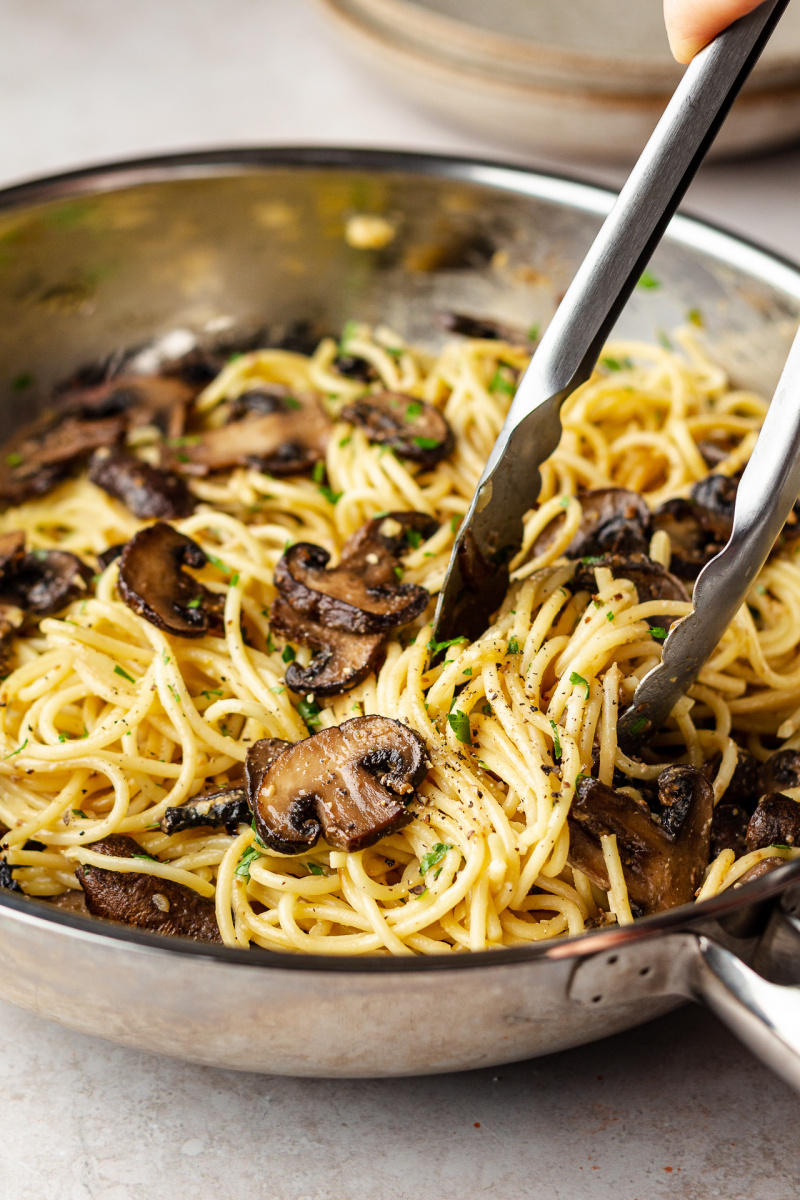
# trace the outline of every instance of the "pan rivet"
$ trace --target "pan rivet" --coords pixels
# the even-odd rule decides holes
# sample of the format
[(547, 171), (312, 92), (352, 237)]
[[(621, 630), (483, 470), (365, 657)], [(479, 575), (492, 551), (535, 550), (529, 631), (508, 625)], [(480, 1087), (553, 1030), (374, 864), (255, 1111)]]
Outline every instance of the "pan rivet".
[(592, 997), (592, 1003), (597, 1003), (601, 1001), (603, 996), (599, 994)]
[(651, 966), (647, 966), (640, 969), (639, 975), (643, 977), (649, 974), (651, 970)]

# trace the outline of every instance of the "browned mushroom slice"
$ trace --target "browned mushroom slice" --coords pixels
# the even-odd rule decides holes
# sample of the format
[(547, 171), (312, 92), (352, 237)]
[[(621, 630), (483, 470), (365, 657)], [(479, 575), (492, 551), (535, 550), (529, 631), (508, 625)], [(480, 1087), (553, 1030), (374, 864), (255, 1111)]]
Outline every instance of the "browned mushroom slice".
[(427, 770), (425, 746), (418, 734), (401, 723), (382, 716), (370, 716), (351, 719), (340, 726), (322, 730), (282, 753), (263, 775), (259, 789), (250, 798), (258, 834), (266, 845), (283, 853), (297, 853), (311, 848), (321, 835), (330, 846), (352, 852), (363, 849), (406, 824), (413, 817), (408, 807)]
[(309, 470), (324, 458), (332, 424), (316, 397), (310, 394), (296, 393), (272, 385), (268, 388), (263, 386), (239, 398), (232, 407), (230, 423), (188, 439), (172, 456), (169, 465), (186, 474), (201, 475), (238, 466), (250, 466), (273, 475), (287, 475)]
[(724, 850), (732, 849), (737, 858), (745, 853), (747, 830), (749, 817), (747, 812), (741, 805), (723, 802), (718, 804), (714, 811), (711, 832), (711, 859), (715, 858)]
[(77, 556), (62, 550), (36, 550), (22, 556), (12, 577), (4, 580), (0, 588), (3, 599), (17, 605), (28, 613), (43, 616), (59, 611), (74, 599), (87, 594), (87, 586), (93, 573)]
[[(737, 746), (737, 763), (731, 778), (721, 799), (721, 803), (735, 805), (745, 810), (747, 814), (752, 814), (760, 797), (765, 791), (780, 790), (774, 786), (762, 787), (760, 783), (761, 764), (750, 753)], [(704, 764), (702, 770), (712, 784), (718, 772), (722, 756), (718, 754)]]
[(397, 534), (391, 532), (399, 526), (404, 539), (410, 528), (394, 513), (385, 518), (374, 520), (348, 540), (343, 549), (339, 565), (331, 569), (327, 565), (331, 556), (323, 548), (310, 543), (297, 543), (287, 549), (275, 568), (274, 583), (282, 597), (301, 615), (328, 627), (359, 634), (384, 632), (409, 622), (427, 607), (431, 595), (419, 585), (398, 583)]
[(341, 418), (363, 429), (369, 441), (391, 447), (398, 455), (429, 468), (434, 466), (453, 451), (455, 441), (453, 433), (444, 416), (432, 405), (404, 394), (385, 391), (367, 395), (342, 409)]
[(728, 541), (731, 531), (738, 484), (738, 478), (712, 473), (692, 486), (690, 494), (697, 507), (698, 518), (715, 541), (723, 545)]
[[(211, 942), (221, 942), (213, 901), (201, 896), (189, 887), (145, 873), (108, 870), (85, 864), (77, 869), (76, 874), (85, 894), (87, 909), (94, 916), (130, 925), (153, 932)], [(89, 849), (100, 854), (129, 859), (149, 857), (132, 838), (121, 835), (111, 835), (105, 839), (91, 844)]]
[(654, 531), (663, 530), (669, 535), (671, 547), (670, 571), (681, 579), (695, 579), (704, 565), (722, 549), (723, 542), (716, 541), (700, 519), (700, 506), (684, 499), (676, 498), (665, 502), (652, 515), (652, 527)]
[(538, 336), (538, 327), (534, 326), (527, 334), (518, 328), (486, 318), (481, 318), (451, 311), (439, 311), (434, 316), (435, 323), (443, 330), (468, 338), (484, 340), (499, 340), (506, 341), (514, 345), (523, 346), (536, 340)]
[(747, 827), (747, 850), (752, 851), (774, 845), (800, 846), (800, 803), (781, 793), (771, 793), (762, 797)]
[(173, 472), (155, 467), (120, 449), (101, 448), (95, 452), (89, 465), (89, 477), (92, 482), (125, 505), (139, 519), (185, 517), (194, 510), (195, 501), (184, 480)]
[(738, 888), (770, 874), (777, 869), (787, 864), (784, 858), (776, 856), (770, 856), (761, 860), (742, 875), (733, 885), (734, 889)]
[(123, 417), (127, 427), (155, 426), (168, 438), (179, 438), (184, 431), (188, 406), (199, 390), (199, 384), (193, 385), (176, 375), (121, 375), (91, 387), (77, 388), (67, 391), (58, 404), (64, 411), (74, 413), (86, 420), (108, 417)]
[(299, 694), (313, 693), (320, 696), (338, 695), (351, 689), (361, 682), (375, 669), (385, 637), (383, 633), (359, 634), (324, 626), (303, 616), (279, 596), (273, 603), (270, 613), (270, 622), (272, 630), (293, 644), (309, 646), (316, 653), (306, 668), (293, 661), (286, 671), (285, 680), (287, 686)]
[(161, 828), (164, 833), (170, 835), (198, 827), (222, 827), (230, 834), (235, 834), (240, 823), (249, 824), (251, 819), (245, 788), (241, 785), (216, 790), (194, 797), (184, 805), (167, 807), (161, 822)]
[(166, 523), (159, 522), (136, 534), (126, 545), (120, 559), (118, 584), (121, 597), (132, 610), (163, 631), (183, 637), (202, 637), (210, 628), (220, 628), (223, 604), (222, 598), (211, 592), (184, 570), (184, 566), (199, 569), (206, 564), (207, 558), (201, 547)]
[(702, 772), (690, 766), (670, 766), (658, 776), (660, 812), (654, 815), (648, 806), (625, 793), (615, 791), (594, 779), (583, 779), (579, 784), (569, 817), (570, 841), (569, 861), (601, 887), (609, 888), (609, 881), (599, 836), (606, 834), (615, 834), (630, 899), (646, 913), (658, 912), (692, 900), (709, 860), (713, 799), (713, 790)]
[(244, 768), (245, 791), (248, 798), (257, 794), (260, 789), (263, 776), (275, 760), (286, 750), (294, 744), (279, 738), (265, 738), (257, 741), (249, 747)]
[[(671, 600), (688, 601), (689, 597), (684, 585), (661, 565), (643, 554), (609, 555), (595, 558), (579, 564), (571, 585), (577, 590), (594, 591), (596, 587), (595, 568), (599, 566), (611, 569), (614, 579), (629, 579), (636, 587), (639, 603), (655, 600)], [(647, 619), (668, 628), (674, 617), (660, 616)]]
[(98, 564), (100, 571), (105, 570), (109, 565), (120, 557), (125, 547), (126, 543), (122, 542), (113, 544), (97, 555)]
[(800, 787), (800, 753), (790, 749), (785, 749), (776, 752), (761, 764), (758, 776), (758, 796), (773, 792), (779, 792), (785, 789)]
[[(581, 558), (589, 555), (647, 553), (650, 518), (649, 508), (639, 494), (622, 488), (601, 488), (580, 493), (577, 497), (582, 507), (582, 518), (580, 526), (564, 553), (567, 558)], [(533, 548), (536, 555), (542, 553), (553, 540), (566, 518), (565, 513), (551, 523), (538, 538)]]
[(382, 582), (391, 582), (396, 576), (394, 569), (399, 559), (413, 548), (417, 548), (422, 541), (427, 541), (439, 528), (438, 522), (428, 514), (412, 511), (392, 511), (368, 521), (347, 539), (342, 552), (342, 559), (355, 569), (372, 569), (373, 577), (378, 578), (374, 571), (379, 568)]
[(62, 414), (55, 417), (51, 415), (19, 431), (4, 447), (0, 462), (0, 503), (18, 504), (33, 496), (43, 494), (68, 477), (72, 470), (84, 462), (93, 451), (100, 447), (113, 445), (124, 436), (125, 419), (118, 415), (86, 419), (78, 415)]
[(735, 441), (729, 437), (717, 438), (713, 437), (697, 442), (697, 447), (705, 462), (711, 468), (716, 467), (732, 453), (736, 445)]
[(21, 564), (25, 551), (26, 536), (24, 531), (11, 531), (0, 536), (0, 587), (9, 579), (13, 577)]

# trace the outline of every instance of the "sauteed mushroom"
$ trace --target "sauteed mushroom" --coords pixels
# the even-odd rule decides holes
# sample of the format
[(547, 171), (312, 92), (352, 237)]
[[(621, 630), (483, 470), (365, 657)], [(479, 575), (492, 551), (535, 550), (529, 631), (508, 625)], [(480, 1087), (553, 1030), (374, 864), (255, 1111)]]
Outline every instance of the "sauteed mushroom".
[(120, 449), (101, 448), (94, 453), (89, 465), (89, 479), (113, 497), (119, 500), (139, 519), (185, 517), (194, 510), (195, 501), (184, 480), (173, 472), (155, 467)]
[(609, 888), (609, 883), (600, 837), (615, 833), (630, 899), (646, 913), (657, 912), (691, 901), (709, 859), (710, 836), (713, 806), (713, 791), (704, 774), (692, 766), (667, 767), (658, 778), (659, 813), (653, 814), (647, 804), (608, 787), (594, 779), (581, 779), (569, 817), (570, 847), (569, 861), (602, 887)]
[(665, 501), (652, 515), (652, 527), (654, 531), (663, 530), (669, 535), (672, 553), (670, 563), (670, 571), (682, 579), (695, 579), (704, 565), (722, 548), (723, 543), (715, 540), (700, 519), (700, 506), (688, 500), (677, 498)]
[(0, 463), (0, 502), (8, 505), (19, 504), (33, 496), (43, 494), (64, 480), (99, 447), (113, 445), (123, 437), (126, 425), (124, 417), (116, 415), (85, 418), (80, 415), (62, 413), (56, 416), (50, 415), (22, 429), (6, 443)]
[(487, 318), (481, 318), (451, 311), (438, 311), (434, 317), (435, 323), (443, 330), (469, 338), (487, 340), (500, 340), (521, 346), (536, 340), (539, 332), (526, 334), (519, 329)]
[(249, 748), (244, 768), (244, 775), (246, 791), (248, 799), (257, 793), (261, 786), (261, 782), (266, 771), (283, 752), (291, 747), (293, 743), (277, 738), (266, 738), (256, 741)]
[[(221, 942), (213, 901), (201, 896), (189, 887), (145, 873), (116, 871), (85, 865), (77, 869), (76, 874), (85, 894), (87, 908), (92, 915), (138, 927), (153, 932), (211, 942)], [(132, 838), (122, 835), (113, 835), (90, 845), (95, 853), (129, 859), (148, 857)]]
[(712, 473), (692, 486), (690, 494), (697, 507), (698, 517), (709, 534), (720, 544), (726, 543), (730, 535), (738, 485), (738, 478)]
[(591, 555), (616, 554), (646, 554), (651, 513), (639, 494), (626, 489), (610, 487), (583, 492), (578, 496), (582, 509), (581, 525), (564, 553), (567, 558), (580, 558)]
[(363, 849), (407, 823), (412, 818), (408, 806), (424, 776), (427, 767), (424, 743), (417, 733), (398, 722), (382, 716), (359, 717), (317, 733), (283, 752), (261, 777), (260, 784), (250, 794), (256, 829), (265, 844), (282, 853), (297, 853), (312, 847), (322, 835), (329, 845), (351, 852)]
[(712, 859), (716, 858), (723, 850), (732, 849), (737, 858), (746, 853), (746, 841), (749, 815), (742, 805), (721, 801), (715, 808), (712, 821), (710, 854)]
[(184, 570), (184, 566), (199, 569), (205, 565), (207, 558), (201, 547), (166, 523), (159, 522), (140, 531), (126, 545), (120, 559), (118, 584), (121, 597), (132, 610), (163, 631), (183, 637), (202, 637), (212, 626), (219, 627), (223, 605), (222, 599), (207, 589)]
[(61, 550), (35, 550), (23, 556), (12, 579), (5, 581), (0, 590), (4, 596), (27, 612), (40, 616), (45, 616), (60, 610), (77, 597), (87, 592), (87, 585), (92, 573), (82, 561), (71, 553)]
[(114, 416), (123, 418), (127, 427), (156, 426), (169, 440), (183, 435), (188, 407), (203, 383), (192, 384), (178, 374), (149, 375), (135, 374), (120, 375), (94, 386), (72, 388), (63, 393), (58, 406), (67, 413), (75, 413), (85, 420)]
[(189, 438), (168, 461), (170, 466), (182, 473), (200, 475), (237, 466), (251, 466), (268, 473), (282, 475), (305, 472), (324, 459), (331, 423), (316, 397), (310, 394), (293, 393), (278, 385), (262, 385), (239, 397), (231, 407), (229, 424)]
[(786, 861), (784, 858), (776, 856), (769, 856), (759, 861), (739, 878), (732, 886), (735, 889), (760, 878), (772, 872), (778, 868), (785, 865)]
[(751, 851), (774, 845), (800, 846), (800, 803), (781, 793), (771, 793), (762, 797), (747, 827), (747, 850)]
[[(689, 601), (688, 594), (683, 584), (659, 563), (642, 554), (607, 555), (579, 563), (572, 583), (575, 589), (594, 591), (596, 586), (595, 567), (599, 566), (609, 568), (615, 578), (627, 579), (634, 583), (640, 603), (661, 599)], [(661, 625), (668, 627), (673, 618), (659, 616), (653, 619)]]
[(424, 610), (430, 598), (429, 593), (419, 585), (399, 583), (396, 576), (397, 554), (387, 549), (387, 539), (380, 536), (379, 530), (382, 523), (398, 523), (397, 513), (368, 524), (367, 531), (359, 530), (344, 546), (339, 566), (327, 568), (330, 556), (327, 550), (310, 543), (297, 543), (287, 549), (275, 568), (274, 583), (280, 594), (297, 613), (327, 627), (355, 633), (381, 633), (407, 623)]
[(311, 662), (303, 668), (296, 662), (291, 663), (284, 674), (287, 687), (299, 694), (313, 693), (322, 696), (338, 695), (354, 687), (375, 669), (385, 638), (383, 633), (358, 634), (328, 627), (303, 616), (279, 596), (273, 603), (270, 613), (270, 622), (272, 630), (294, 645), (306, 645), (315, 652)]
[(433, 405), (403, 394), (384, 391), (367, 395), (342, 408), (341, 418), (362, 428), (370, 441), (391, 447), (398, 455), (429, 468), (434, 466), (453, 451), (455, 441), (453, 433), (446, 419)]
[(191, 828), (207, 826), (224, 828), (231, 835), (235, 834), (240, 823), (250, 824), (251, 816), (244, 786), (238, 785), (216, 790), (194, 797), (184, 805), (167, 807), (160, 824), (164, 834), (175, 834)]
[(760, 789), (757, 794), (762, 795), (773, 792), (780, 792), (785, 789), (800, 787), (800, 753), (790, 749), (783, 749), (770, 756), (760, 767), (758, 782)]

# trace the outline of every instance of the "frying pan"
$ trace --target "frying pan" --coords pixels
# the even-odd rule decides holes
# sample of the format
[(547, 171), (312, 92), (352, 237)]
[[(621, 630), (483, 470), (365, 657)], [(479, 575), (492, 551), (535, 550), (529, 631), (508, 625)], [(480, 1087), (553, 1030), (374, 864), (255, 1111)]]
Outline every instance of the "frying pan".
[[(612, 193), (574, 181), (490, 162), (387, 152), (305, 148), (216, 151), (109, 165), (0, 191), (0, 400), (5, 436), (47, 403), (53, 384), (88, 363), (137, 346), (183, 351), (193, 340), (234, 345), (284, 333), (300, 318), (318, 330), (339, 328), (349, 317), (389, 324), (410, 340), (436, 347), (433, 313), (447, 307), (527, 327), (547, 320), (613, 202)], [(504, 951), (416, 959), (311, 957), (203, 946), (99, 922), (0, 890), (0, 997), (73, 1028), (134, 1047), (225, 1068), (309, 1076), (385, 1076), (453, 1071), (548, 1053), (622, 1031), (693, 999), (706, 1003), (767, 1063), (797, 1088), (800, 1079), (800, 862), (709, 901), (650, 917), (626, 927)], [(635, 292), (618, 325), (622, 337), (663, 337), (692, 310), (701, 310), (705, 343), (737, 383), (771, 395), (800, 316), (800, 268), (700, 221), (678, 216), (652, 262), (650, 288)], [(391, 221), (396, 236), (380, 250), (349, 246), (346, 221), (357, 213), (379, 213)]]

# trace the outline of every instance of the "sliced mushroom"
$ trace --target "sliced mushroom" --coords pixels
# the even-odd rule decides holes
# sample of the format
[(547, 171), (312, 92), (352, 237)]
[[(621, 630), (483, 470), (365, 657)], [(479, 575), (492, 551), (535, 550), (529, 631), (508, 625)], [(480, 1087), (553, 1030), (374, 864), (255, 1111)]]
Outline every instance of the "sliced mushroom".
[(713, 437), (697, 442), (697, 447), (705, 462), (710, 468), (714, 468), (730, 456), (736, 445), (735, 441), (728, 437), (717, 438)]
[(251, 815), (243, 782), (197, 795), (183, 805), (167, 807), (160, 824), (162, 831), (169, 835), (198, 827), (222, 827), (231, 835), (236, 833), (240, 823), (250, 824)]
[[(765, 791), (780, 790), (774, 786), (762, 787), (760, 782), (761, 764), (751, 754), (739, 747), (737, 751), (737, 763), (730, 781), (721, 799), (721, 803), (739, 806), (749, 814), (754, 811), (760, 797)], [(722, 757), (717, 755), (704, 765), (703, 770), (709, 780), (713, 785)]]
[(484, 340), (502, 340), (521, 347), (536, 340), (536, 336), (524, 333), (518, 328), (486, 318), (480, 318), (451, 311), (438, 311), (434, 317), (435, 323), (443, 330), (469, 338)]
[(337, 373), (348, 378), (357, 380), (366, 383), (374, 382), (380, 375), (372, 363), (366, 359), (348, 354), (340, 354), (334, 360), (332, 364)]
[(711, 859), (715, 858), (724, 850), (732, 849), (737, 858), (746, 853), (746, 841), (749, 815), (742, 805), (720, 802), (714, 810), (711, 833)]
[(321, 835), (332, 847), (351, 852), (366, 848), (406, 824), (413, 817), (408, 807), (427, 770), (425, 745), (419, 735), (401, 723), (382, 716), (366, 716), (320, 731), (282, 753), (263, 775), (259, 789), (250, 795), (256, 829), (265, 844), (282, 853), (299, 853), (315, 845)]
[(341, 418), (363, 429), (369, 441), (390, 447), (399, 455), (430, 469), (452, 452), (455, 442), (453, 432), (445, 418), (433, 405), (404, 394), (385, 391), (370, 394), (342, 408)]
[[(570, 559), (609, 554), (621, 555), (646, 554), (649, 540), (650, 514), (648, 507), (639, 494), (622, 488), (601, 488), (578, 494), (582, 509), (582, 519), (578, 530), (564, 553)], [(559, 516), (537, 540), (536, 553), (540, 553), (553, 538), (566, 516)]]
[(179, 438), (184, 431), (188, 407), (202, 385), (201, 383), (191, 384), (177, 372), (173, 374), (150, 375), (136, 374), (120, 375), (97, 385), (69, 390), (62, 397), (59, 403), (64, 412), (76, 414), (84, 420), (112, 417), (123, 419), (126, 427), (155, 426), (169, 439)]
[(22, 429), (6, 443), (0, 459), (0, 502), (6, 504), (20, 504), (31, 497), (45, 493), (64, 480), (98, 448), (115, 444), (123, 437), (126, 425), (124, 417), (118, 415), (94, 418), (62, 413), (56, 416), (50, 415)]
[(0, 889), (22, 893), (22, 889), (18, 882), (14, 879), (13, 872), (15, 867), (11, 865), (4, 859), (0, 859)]
[(173, 472), (155, 467), (120, 449), (101, 448), (94, 453), (89, 465), (89, 478), (96, 485), (121, 502), (139, 519), (185, 517), (194, 510), (195, 501), (184, 480)]
[(199, 569), (207, 563), (207, 557), (199, 545), (166, 523), (159, 522), (140, 531), (127, 543), (120, 558), (118, 586), (121, 598), (135, 612), (163, 631), (183, 637), (201, 637), (211, 629), (220, 629), (224, 600), (207, 589), (184, 570), (184, 566)]
[(5, 584), (7, 580), (12, 579), (21, 565), (25, 551), (26, 536), (24, 531), (11, 531), (0, 536), (0, 589)]
[(713, 801), (713, 790), (703, 773), (690, 766), (677, 765), (666, 768), (658, 778), (660, 813), (653, 814), (644, 800), (640, 803), (626, 793), (615, 791), (594, 779), (583, 779), (579, 784), (569, 817), (570, 841), (569, 861), (601, 887), (608, 888), (609, 884), (600, 838), (603, 834), (615, 834), (630, 899), (646, 913), (658, 912), (692, 900), (709, 859)]
[(313, 693), (320, 696), (338, 695), (351, 689), (361, 682), (375, 669), (386, 636), (382, 633), (359, 634), (328, 627), (304, 617), (279, 596), (273, 603), (270, 612), (270, 624), (273, 631), (294, 645), (309, 646), (315, 653), (311, 661), (305, 668), (294, 662), (286, 669), (285, 680), (287, 687), (299, 694)]
[(277, 738), (265, 738), (257, 741), (249, 747), (244, 768), (245, 791), (248, 798), (255, 796), (260, 789), (264, 774), (272, 764), (283, 752), (291, 747), (293, 743)]
[(19, 562), (13, 576), (5, 579), (0, 587), (0, 598), (36, 616), (44, 616), (57, 612), (79, 596), (86, 595), (92, 572), (77, 556), (62, 550), (36, 550), (24, 555)]
[(330, 555), (325, 549), (310, 543), (297, 543), (287, 549), (275, 568), (274, 583), (281, 596), (298, 614), (326, 627), (354, 633), (383, 633), (409, 622), (427, 608), (430, 594), (419, 585), (398, 583), (398, 556), (407, 548), (410, 531), (432, 531), (435, 525), (425, 514), (390, 513), (367, 523), (346, 542), (338, 566), (328, 569)]
[(741, 887), (767, 875), (779, 868), (786, 865), (786, 859), (776, 856), (770, 856), (761, 860), (747, 871), (732, 885), (734, 889)]
[[(108, 870), (85, 864), (77, 869), (76, 874), (85, 894), (87, 908), (92, 915), (158, 933), (210, 942), (221, 942), (213, 901), (202, 896), (187, 886), (144, 873)], [(147, 857), (135, 840), (123, 835), (113, 835), (91, 844), (90, 849), (99, 854), (129, 859)]]
[(122, 542), (113, 544), (97, 555), (98, 566), (101, 571), (105, 570), (109, 565), (120, 557), (127, 543)]
[(313, 394), (294, 393), (277, 385), (262, 386), (238, 398), (231, 409), (231, 421), (227, 424), (185, 440), (185, 444), (168, 459), (168, 465), (184, 474), (201, 475), (238, 466), (250, 466), (273, 475), (287, 475), (310, 470), (324, 458), (332, 424), (317, 398)]
[(691, 498), (698, 507), (698, 515), (704, 527), (714, 540), (723, 545), (728, 541), (731, 532), (739, 478), (712, 473), (693, 485), (690, 492)]
[(689, 500), (677, 498), (665, 502), (652, 515), (652, 531), (664, 530), (669, 536), (671, 547), (670, 571), (682, 579), (696, 579), (703, 566), (722, 549), (723, 543), (715, 540), (709, 530), (700, 519), (700, 507)]
[(751, 851), (774, 845), (800, 846), (800, 803), (783, 794), (774, 792), (762, 797), (747, 826), (747, 850)]
[[(636, 588), (639, 602), (645, 603), (656, 599), (688, 601), (689, 597), (684, 585), (661, 565), (643, 554), (607, 555), (579, 563), (571, 586), (577, 590), (595, 591), (596, 586), (595, 567), (605, 567), (611, 570), (614, 578), (630, 580)], [(668, 628), (674, 617), (658, 616), (647, 619)]]
[(761, 764), (758, 779), (758, 795), (774, 792), (780, 792), (787, 789), (800, 787), (800, 753), (790, 749), (784, 749), (776, 752)]

